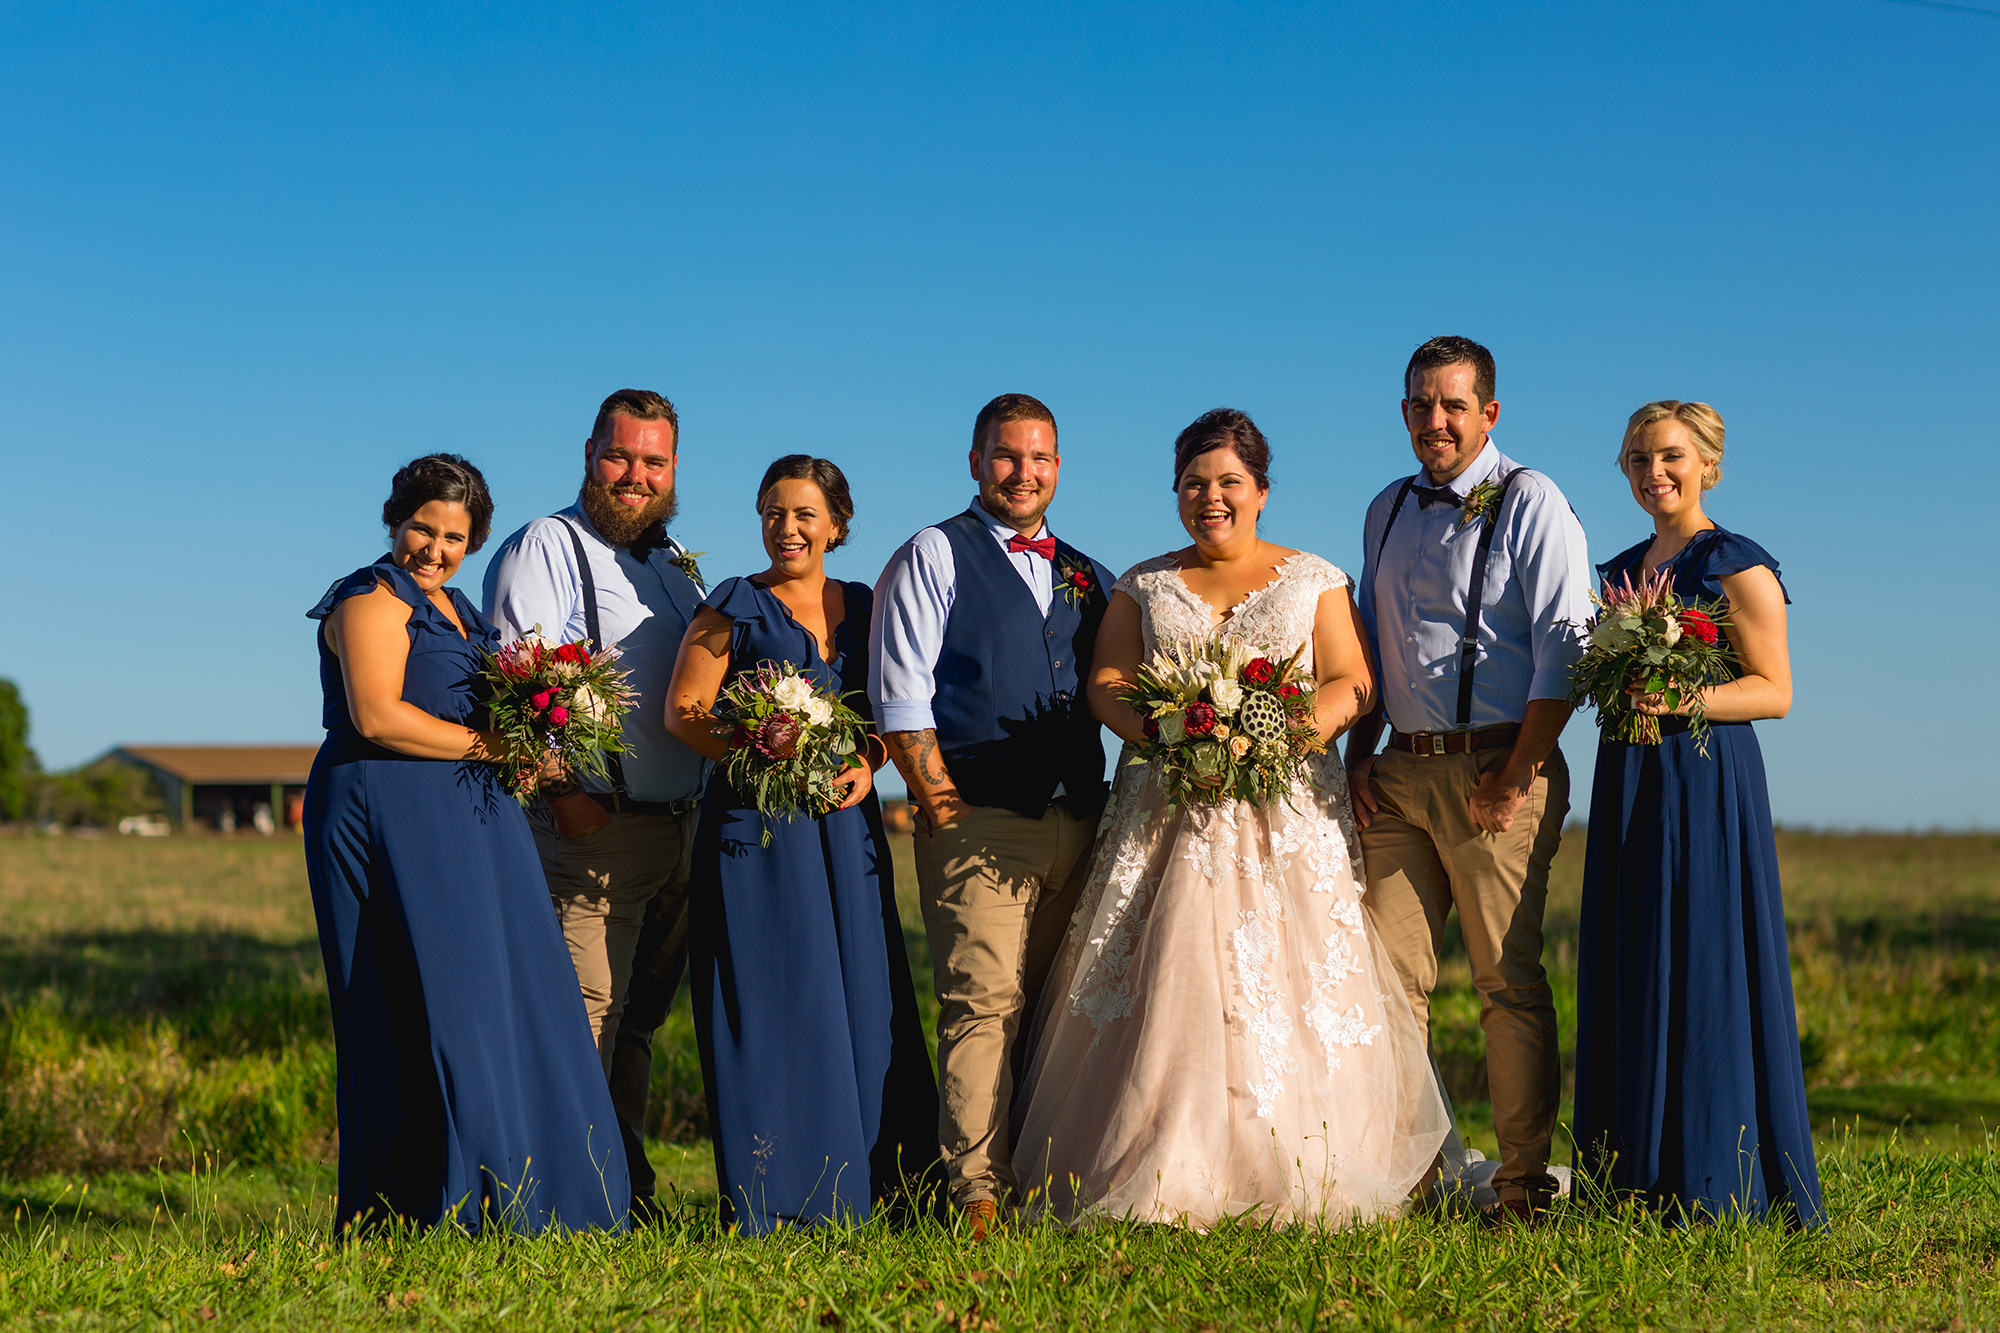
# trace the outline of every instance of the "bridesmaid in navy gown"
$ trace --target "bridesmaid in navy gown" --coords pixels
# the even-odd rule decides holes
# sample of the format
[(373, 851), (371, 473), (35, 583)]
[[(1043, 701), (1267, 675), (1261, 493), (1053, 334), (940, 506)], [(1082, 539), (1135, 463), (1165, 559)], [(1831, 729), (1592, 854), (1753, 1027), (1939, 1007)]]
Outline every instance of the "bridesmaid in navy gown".
[(1579, 946), (1578, 1040), (1574, 1121), (1580, 1166), (1617, 1194), (1636, 1196), (1677, 1218), (1778, 1215), (1788, 1224), (1817, 1229), (1825, 1223), (1806, 1100), (1765, 771), (1751, 720), (1785, 716), (1791, 697), (1783, 590), (1776, 561), (1755, 542), (1715, 526), (1702, 512), (1701, 493), (1719, 480), (1724, 433), (1721, 418), (1705, 404), (1667, 401), (1644, 406), (1631, 418), (1619, 458), (1637, 500), (1655, 520), (1656, 534), (1598, 568), (1610, 583), (1667, 570), (1682, 601), (1727, 598), (1738, 676), (1703, 691), (1711, 727), (1705, 758), (1663, 697), (1633, 689), (1635, 709), (1661, 717), (1663, 738), (1657, 746), (1601, 741), (1590, 810)]
[(554, 917), (528, 824), (490, 762), (504, 742), (474, 727), (476, 673), (497, 632), (447, 580), (488, 534), (492, 505), (479, 472), (455, 455), (432, 455), (399, 470), (383, 514), (392, 536), (391, 553), (337, 582), (309, 615), (317, 621), (326, 736), (310, 775), (303, 811), (308, 870), (328, 981), (337, 1053), (337, 1108), (340, 1140), (336, 1228), (363, 1227), (392, 1218), (533, 1233), (548, 1227), (623, 1229), (630, 1199), (625, 1154), (573, 968)]
[[(827, 814), (794, 822), (764, 817), (717, 774), (704, 801), (690, 893), (691, 985), (724, 1221), (754, 1235), (782, 1226), (867, 1219), (876, 1205), (919, 1186), (938, 1158), (935, 1085), (894, 898), (892, 864), (871, 775), (886, 753), (871, 735), (870, 760), (844, 773), (845, 803)], [(853, 511), (845, 479), (831, 462), (794, 454), (772, 464), (758, 493), (770, 569), (762, 575), (726, 580), (712, 592), (684, 640), (670, 695), (669, 727), (689, 746), (717, 759), (725, 752), (709, 718), (718, 692), (736, 673), (764, 661), (791, 661), (821, 684), (834, 684), (864, 716), (871, 589), (825, 578), (823, 554), (843, 541)]]

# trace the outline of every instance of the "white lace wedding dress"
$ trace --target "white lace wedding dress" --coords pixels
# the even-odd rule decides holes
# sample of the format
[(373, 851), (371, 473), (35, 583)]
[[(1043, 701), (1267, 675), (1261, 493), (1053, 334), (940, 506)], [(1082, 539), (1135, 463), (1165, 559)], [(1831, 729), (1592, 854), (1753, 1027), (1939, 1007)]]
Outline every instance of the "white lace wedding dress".
[[(1086, 887), (1048, 991), (1029, 1070), (1015, 1152), (1030, 1207), (1065, 1218), (1113, 1216), (1204, 1227), (1228, 1215), (1337, 1227), (1397, 1211), (1433, 1160), (1450, 1124), (1415, 1020), (1361, 900), (1360, 847), (1343, 768), (1330, 752), (1314, 763), (1318, 791), (1302, 787), (1270, 810), (1239, 803), (1169, 817), (1151, 766), (1121, 763)], [(1116, 584), (1140, 606), (1147, 654), (1160, 642), (1223, 628), (1282, 660), (1303, 643), (1310, 668), (1312, 628), (1321, 594), (1347, 586), (1345, 574), (1317, 556), (1299, 551), (1218, 627), (1210, 607), (1186, 586), (1171, 555), (1140, 563)]]

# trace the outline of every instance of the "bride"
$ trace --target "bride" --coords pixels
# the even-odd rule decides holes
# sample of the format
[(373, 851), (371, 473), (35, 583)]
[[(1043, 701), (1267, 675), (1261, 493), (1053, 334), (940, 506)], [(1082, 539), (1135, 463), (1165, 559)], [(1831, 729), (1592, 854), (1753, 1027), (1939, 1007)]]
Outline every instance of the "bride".
[[(1171, 814), (1151, 765), (1121, 763), (1090, 876), (1044, 1002), (1015, 1141), (1032, 1207), (1068, 1219), (1109, 1216), (1205, 1227), (1229, 1215), (1337, 1227), (1397, 1211), (1432, 1163), (1449, 1124), (1419, 1030), (1361, 900), (1360, 848), (1342, 766), (1330, 751), (1312, 762), (1318, 791), (1301, 786), (1267, 810), (1240, 801)], [(1301, 664), (1314, 672), (1320, 738), (1331, 741), (1372, 705), (1374, 685), (1345, 574), (1319, 557), (1260, 540), (1255, 527), (1268, 495), (1268, 445), (1247, 414), (1218, 408), (1192, 422), (1174, 445), (1179, 515), (1194, 545), (1138, 564), (1119, 580), (1097, 640), (1088, 695), (1094, 715), (1129, 743), (1142, 739), (1141, 718), (1118, 697), (1159, 644), (1222, 631), (1282, 661), (1303, 645)]]

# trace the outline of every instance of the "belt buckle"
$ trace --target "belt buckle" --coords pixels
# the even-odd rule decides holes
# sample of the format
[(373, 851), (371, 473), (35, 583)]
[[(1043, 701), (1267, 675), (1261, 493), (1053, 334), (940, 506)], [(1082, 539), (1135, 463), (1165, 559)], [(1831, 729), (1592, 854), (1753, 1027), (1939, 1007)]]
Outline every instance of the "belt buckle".
[(1445, 736), (1441, 733), (1416, 733), (1411, 738), (1411, 752), (1418, 757), (1442, 756), (1447, 753), (1445, 746)]

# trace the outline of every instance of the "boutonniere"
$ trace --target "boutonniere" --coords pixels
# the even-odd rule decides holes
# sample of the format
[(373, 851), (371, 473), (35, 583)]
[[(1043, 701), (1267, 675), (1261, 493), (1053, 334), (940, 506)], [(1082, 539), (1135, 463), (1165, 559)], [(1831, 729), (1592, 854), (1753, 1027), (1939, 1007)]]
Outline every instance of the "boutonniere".
[(697, 558), (707, 552), (692, 552), (682, 549), (679, 553), (671, 558), (671, 562), (704, 594), (708, 591), (708, 587), (698, 567)]
[(1498, 483), (1490, 479), (1479, 483), (1470, 490), (1463, 500), (1457, 528), (1461, 530), (1479, 518), (1490, 519), (1495, 505), (1500, 497), (1502, 489)]
[(1088, 563), (1073, 563), (1065, 561), (1056, 565), (1056, 583), (1067, 604), (1073, 607), (1084, 605), (1097, 585)]

